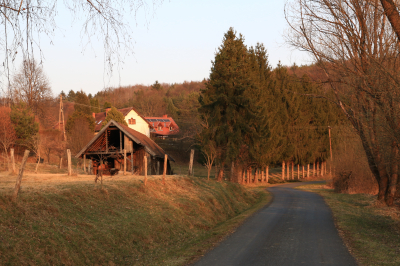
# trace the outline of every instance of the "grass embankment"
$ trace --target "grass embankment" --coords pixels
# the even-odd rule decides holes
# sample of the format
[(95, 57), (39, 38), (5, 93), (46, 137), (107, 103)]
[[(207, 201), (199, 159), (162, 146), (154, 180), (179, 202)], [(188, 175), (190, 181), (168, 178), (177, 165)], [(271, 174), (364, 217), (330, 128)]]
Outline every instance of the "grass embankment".
[(343, 194), (335, 193), (333, 189), (329, 189), (324, 185), (307, 185), (299, 188), (318, 193), (323, 196), (326, 202), (332, 210), (338, 230), (349, 249), (361, 265), (400, 265), (400, 209), (377, 206), (376, 201), (376, 196), (361, 194)]
[(43, 189), (23, 189), (17, 203), (10, 202), (9, 195), (0, 194), (0, 260), (2, 265), (122, 265), (181, 265), (189, 262), (204, 253), (224, 236), (235, 228), (238, 224), (268, 201), (268, 194), (262, 189), (247, 189), (237, 184), (225, 182), (220, 183), (197, 178), (174, 177), (167, 180), (165, 187), (160, 180), (150, 180), (145, 188), (141, 180), (123, 181), (114, 180), (106, 182), (103, 188), (92, 184), (66, 184)]

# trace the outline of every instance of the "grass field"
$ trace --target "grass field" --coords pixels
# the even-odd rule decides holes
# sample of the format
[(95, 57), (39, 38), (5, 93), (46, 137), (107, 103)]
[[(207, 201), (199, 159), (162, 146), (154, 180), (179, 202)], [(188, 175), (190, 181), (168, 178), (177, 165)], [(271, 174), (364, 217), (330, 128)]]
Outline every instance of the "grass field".
[(10, 200), (10, 195), (15, 183), (15, 176), (0, 172), (0, 264), (7, 265), (183, 265), (194, 260), (203, 254), (223, 237), (231, 232), (246, 218), (268, 202), (270, 196), (261, 188), (248, 188), (228, 182), (208, 181), (203, 177), (168, 176), (164, 186), (159, 176), (150, 176), (146, 188), (143, 183), (143, 176), (120, 175), (105, 178), (103, 186), (94, 183), (94, 176), (85, 175), (69, 176), (65, 174), (37, 174), (27, 171), (23, 178), (21, 190), (17, 204)]
[(376, 204), (376, 196), (363, 194), (340, 194), (335, 192), (324, 185), (306, 185), (298, 188), (318, 193), (323, 196), (326, 202), (332, 210), (338, 230), (349, 249), (361, 265), (400, 265), (400, 211), (398, 207), (392, 207), (392, 208), (380, 206)]

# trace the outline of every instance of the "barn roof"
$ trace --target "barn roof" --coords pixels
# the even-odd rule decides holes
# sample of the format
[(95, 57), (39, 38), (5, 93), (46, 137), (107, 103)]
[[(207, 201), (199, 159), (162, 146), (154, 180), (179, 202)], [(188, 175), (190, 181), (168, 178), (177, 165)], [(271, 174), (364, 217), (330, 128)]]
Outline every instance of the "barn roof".
[[(108, 127), (112, 126), (116, 126), (120, 130), (129, 138), (136, 143), (144, 147), (145, 149), (150, 155), (161, 158), (165, 158), (164, 157), (166, 153), (160, 146), (158, 146), (155, 142), (145, 135), (117, 122), (111, 119), (94, 137), (75, 157), (78, 158), (82, 156), (84, 152), (88, 150), (100, 137)], [(172, 157), (168, 155), (168, 159), (172, 161), (176, 161)]]

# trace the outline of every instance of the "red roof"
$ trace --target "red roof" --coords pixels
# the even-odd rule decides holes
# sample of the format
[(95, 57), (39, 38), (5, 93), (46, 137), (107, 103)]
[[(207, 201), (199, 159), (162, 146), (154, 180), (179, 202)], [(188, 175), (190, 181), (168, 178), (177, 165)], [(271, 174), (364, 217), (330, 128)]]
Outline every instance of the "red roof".
[[(106, 112), (99, 112), (101, 113), (97, 113), (93, 114), (95, 115), (94, 117), (96, 121), (95, 124), (95, 132), (99, 132), (102, 127), (102, 123), (104, 122), (106, 116)], [(137, 110), (132, 107), (128, 107), (126, 108), (118, 109), (124, 116), (124, 117), (128, 115), (128, 113), (132, 110), (136, 112), (143, 120), (147, 122), (147, 121)], [(149, 126), (151, 126), (150, 123)]]
[(157, 135), (166, 136), (171, 135), (175, 135), (179, 133), (179, 128), (177, 124), (175, 122), (172, 117), (167, 117), (169, 116), (165, 115), (162, 117), (145, 117), (145, 118), (149, 124), (150, 124), (151, 128), (150, 132)]

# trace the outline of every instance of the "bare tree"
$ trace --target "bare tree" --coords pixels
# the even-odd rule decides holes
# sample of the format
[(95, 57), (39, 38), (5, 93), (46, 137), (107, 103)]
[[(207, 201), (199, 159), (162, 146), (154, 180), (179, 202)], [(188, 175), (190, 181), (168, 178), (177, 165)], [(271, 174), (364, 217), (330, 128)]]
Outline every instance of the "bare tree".
[(38, 65), (35, 59), (29, 60), (24, 60), (20, 69), (18, 73), (15, 75), (11, 86), (13, 90), (13, 95), (15, 100), (25, 102), (31, 109), (35, 115), (42, 117), (44, 114), (45, 103), (52, 98), (52, 92), (49, 83), (48, 79), (45, 74), (43, 70), (42, 66)]
[(345, 115), (356, 130), (362, 142), (368, 161), (369, 166), (379, 185), (378, 200), (392, 206), (397, 179), (397, 174), (391, 169), (396, 169), (397, 160), (391, 160), (397, 157), (397, 151), (400, 141), (399, 127), (400, 119), (400, 100), (398, 90), (399, 79), (397, 74), (400, 66), (398, 59), (398, 41), (396, 35), (386, 20), (383, 9), (379, 4), (379, 0), (366, 0), (362, 1), (354, 0), (296, 0), (286, 7), (286, 17), (290, 26), (288, 41), (291, 45), (312, 55), (316, 63), (325, 73), (324, 85), (332, 94), (330, 100), (335, 102)]
[[(0, 21), (2, 34), (0, 34), (0, 50), (5, 52), (4, 66), (2, 75), (9, 78), (11, 66), (18, 55), (22, 55), (23, 60), (29, 60), (33, 58), (34, 50), (42, 59), (43, 53), (40, 44), (40, 38), (46, 35), (51, 39), (57, 27), (55, 18), (58, 14), (57, 9), (57, 4), (61, 2), (74, 16), (76, 20), (83, 18), (81, 37), (84, 49), (89, 46), (93, 37), (97, 40), (102, 40), (104, 48), (104, 55), (105, 71), (110, 75), (114, 67), (119, 67), (126, 55), (121, 52), (131, 54), (133, 51), (133, 40), (130, 26), (128, 21), (133, 17), (135, 18), (140, 10), (145, 11), (146, 19), (150, 12), (149, 3), (145, 0), (136, 0), (132, 1), (120, 0), (112, 0), (80, 1), (76, 0), (64, 1), (48, 0), (50, 1), (32, 0), (21, 1), (19, 0), (4, 0), (0, 2)], [(150, 0), (153, 12), (164, 0)], [(2, 88), (4, 93), (11, 98), (11, 92), (7, 85)]]
[(10, 119), (10, 112), (11, 112), (10, 108), (6, 107), (0, 107), (0, 144), (2, 147), (6, 155), (8, 167), (8, 170), (11, 171), (8, 153), (9, 148), (15, 143), (16, 139), (16, 134), (13, 126)]

